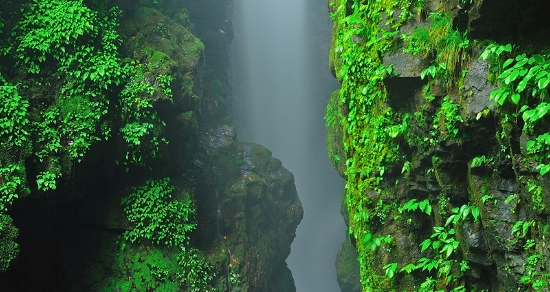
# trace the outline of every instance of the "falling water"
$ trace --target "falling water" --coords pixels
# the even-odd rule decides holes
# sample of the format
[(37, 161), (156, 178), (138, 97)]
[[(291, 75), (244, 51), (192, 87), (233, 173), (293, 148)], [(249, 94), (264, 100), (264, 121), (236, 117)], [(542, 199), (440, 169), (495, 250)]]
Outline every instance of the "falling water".
[(330, 38), (330, 25), (325, 0), (234, 0), (234, 16), (233, 23), (235, 36), (232, 47), (233, 109), (235, 122), (240, 140), (258, 143), (269, 148), (295, 176), (297, 190), (304, 208), (304, 219), (298, 227), (291, 253), (287, 261), (292, 272), (298, 292), (316, 291), (327, 292), (339, 291), (334, 264), (337, 252), (344, 238), (346, 229), (339, 211), (343, 186), (342, 181), (328, 160), (325, 147), (324, 109), (332, 90), (338, 86), (328, 72), (328, 45)]

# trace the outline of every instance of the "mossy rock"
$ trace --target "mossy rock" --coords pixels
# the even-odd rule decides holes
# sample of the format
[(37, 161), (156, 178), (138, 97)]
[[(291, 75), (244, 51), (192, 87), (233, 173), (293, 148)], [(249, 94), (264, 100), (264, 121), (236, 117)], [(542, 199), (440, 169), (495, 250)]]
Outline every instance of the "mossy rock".
[(204, 49), (202, 42), (184, 27), (153, 8), (143, 7), (125, 19), (123, 19), (120, 32), (125, 41), (123, 46), (127, 53), (133, 60), (145, 65), (153, 75), (164, 74), (174, 77), (172, 88), (182, 89), (173, 91), (174, 101), (181, 104), (196, 106), (193, 97), (195, 78)]
[(360, 270), (359, 263), (357, 260), (358, 255), (354, 247), (351, 243), (347, 237), (342, 244), (342, 246), (338, 254), (336, 259), (336, 263), (337, 278), (340, 288), (342, 292), (361, 292), (360, 274)]
[(327, 133), (326, 145), (329, 159), (340, 175), (343, 177), (346, 169), (346, 155), (341, 142), (343, 138), (343, 122), (345, 117), (341, 106), (339, 102), (340, 95), (340, 91), (336, 89), (332, 94), (328, 105), (327, 105), (325, 117)]

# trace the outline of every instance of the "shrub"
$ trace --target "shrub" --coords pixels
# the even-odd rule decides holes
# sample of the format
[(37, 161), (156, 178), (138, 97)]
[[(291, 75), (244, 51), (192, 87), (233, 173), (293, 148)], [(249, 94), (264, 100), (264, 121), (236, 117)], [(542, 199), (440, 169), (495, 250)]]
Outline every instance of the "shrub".
[(196, 223), (190, 220), (195, 212), (195, 207), (189, 194), (182, 191), (182, 199), (177, 199), (173, 197), (174, 189), (170, 182), (169, 178), (155, 180), (148, 180), (145, 185), (134, 187), (132, 193), (122, 199), (122, 205), (129, 221), (135, 225), (134, 229), (129, 230), (124, 233), (124, 238), (132, 243), (146, 240), (156, 244), (160, 244), (168, 246), (182, 246), (188, 243), (189, 239), (187, 233), (191, 231), (196, 227)]

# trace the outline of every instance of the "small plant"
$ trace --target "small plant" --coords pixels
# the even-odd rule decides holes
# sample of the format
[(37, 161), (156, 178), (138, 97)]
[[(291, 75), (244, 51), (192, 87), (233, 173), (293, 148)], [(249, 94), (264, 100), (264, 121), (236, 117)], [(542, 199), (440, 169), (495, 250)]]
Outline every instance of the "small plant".
[(388, 278), (393, 278), (397, 270), (398, 263), (394, 262), (395, 263), (390, 263), (384, 266), (385, 274)]
[(493, 200), (496, 198), (492, 195), (485, 194), (487, 195), (483, 195), (481, 198), (481, 201), (484, 205), (487, 201), (491, 200)]
[[(177, 261), (181, 269), (176, 275), (177, 278), (183, 286), (188, 289), (184, 291), (197, 292), (207, 291), (205, 288), (209, 286), (213, 280), (215, 275), (213, 272), (214, 268), (208, 262), (205, 256), (199, 250), (192, 248), (187, 251), (184, 251), (177, 256)], [(237, 284), (236, 280), (238, 280), (238, 273), (234, 276), (235, 284)]]
[(471, 164), (471, 168), (479, 167), (485, 164), (485, 165), (489, 164), (493, 162), (493, 158), (492, 157), (488, 158), (484, 155), (480, 156), (478, 156), (473, 158)]
[(517, 221), (512, 228), (512, 234), (514, 234), (518, 239), (521, 238), (525, 238), (528, 232), (530, 227), (534, 224), (534, 221), (525, 222), (520, 220), (521, 221)]
[(533, 204), (533, 209), (538, 211), (541, 212), (545, 210), (546, 206), (544, 202), (544, 193), (542, 187), (533, 179), (529, 179), (527, 182), (527, 187), (528, 191), (531, 195), (532, 200)]
[(37, 175), (36, 180), (38, 186), (38, 190), (44, 191), (51, 190), (55, 190), (56, 188), (56, 181), (55, 181), (57, 177), (56, 174), (49, 171), (43, 171), (45, 172), (41, 172)]
[(440, 136), (442, 140), (451, 139), (455, 138), (458, 133), (458, 124), (463, 121), (461, 116), (459, 112), (459, 106), (455, 103), (450, 100), (448, 96), (445, 96), (442, 103), (441, 102), (441, 107), (438, 113), (434, 119), (433, 127), (440, 130)]
[(401, 207), (399, 209), (400, 214), (404, 211), (415, 211), (419, 209), (428, 215), (431, 215), (432, 209), (429, 199), (425, 199), (421, 201), (419, 201), (416, 199), (412, 199), (407, 202)]
[(410, 163), (409, 161), (405, 161), (402, 168), (401, 173), (404, 174), (405, 178), (410, 174), (411, 168)]
[(24, 184), (25, 174), (23, 166), (18, 164), (10, 164), (4, 167), (0, 167), (0, 211), (6, 212), (15, 199), (19, 197), (18, 193), (20, 192)]
[(471, 214), (475, 222), (479, 221), (480, 213), (479, 208), (475, 206), (465, 205), (464, 205), (460, 207), (456, 207), (451, 210), (453, 214), (448, 218), (445, 224), (445, 226), (447, 226), (451, 223), (455, 224), (459, 222), (460, 221), (465, 220), (467, 219), (469, 214)]
[(169, 246), (182, 247), (187, 244), (189, 239), (188, 233), (196, 228), (196, 224), (191, 219), (195, 212), (193, 203), (189, 194), (182, 192), (183, 198), (173, 198), (174, 189), (170, 182), (169, 178), (155, 180), (148, 180), (145, 185), (134, 187), (132, 193), (122, 199), (122, 205), (129, 221), (135, 225), (133, 229), (124, 232), (124, 238), (132, 243), (144, 241), (149, 241), (155, 244), (159, 244)]

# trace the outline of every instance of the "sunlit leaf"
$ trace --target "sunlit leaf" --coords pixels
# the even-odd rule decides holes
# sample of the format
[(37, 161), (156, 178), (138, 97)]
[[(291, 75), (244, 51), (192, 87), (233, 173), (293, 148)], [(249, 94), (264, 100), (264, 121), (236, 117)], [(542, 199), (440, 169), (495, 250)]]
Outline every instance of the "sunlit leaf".
[(540, 79), (539, 79), (537, 84), (540, 89), (543, 89), (547, 87), (550, 82), (550, 79), (549, 79), (545, 77), (544, 77)]

